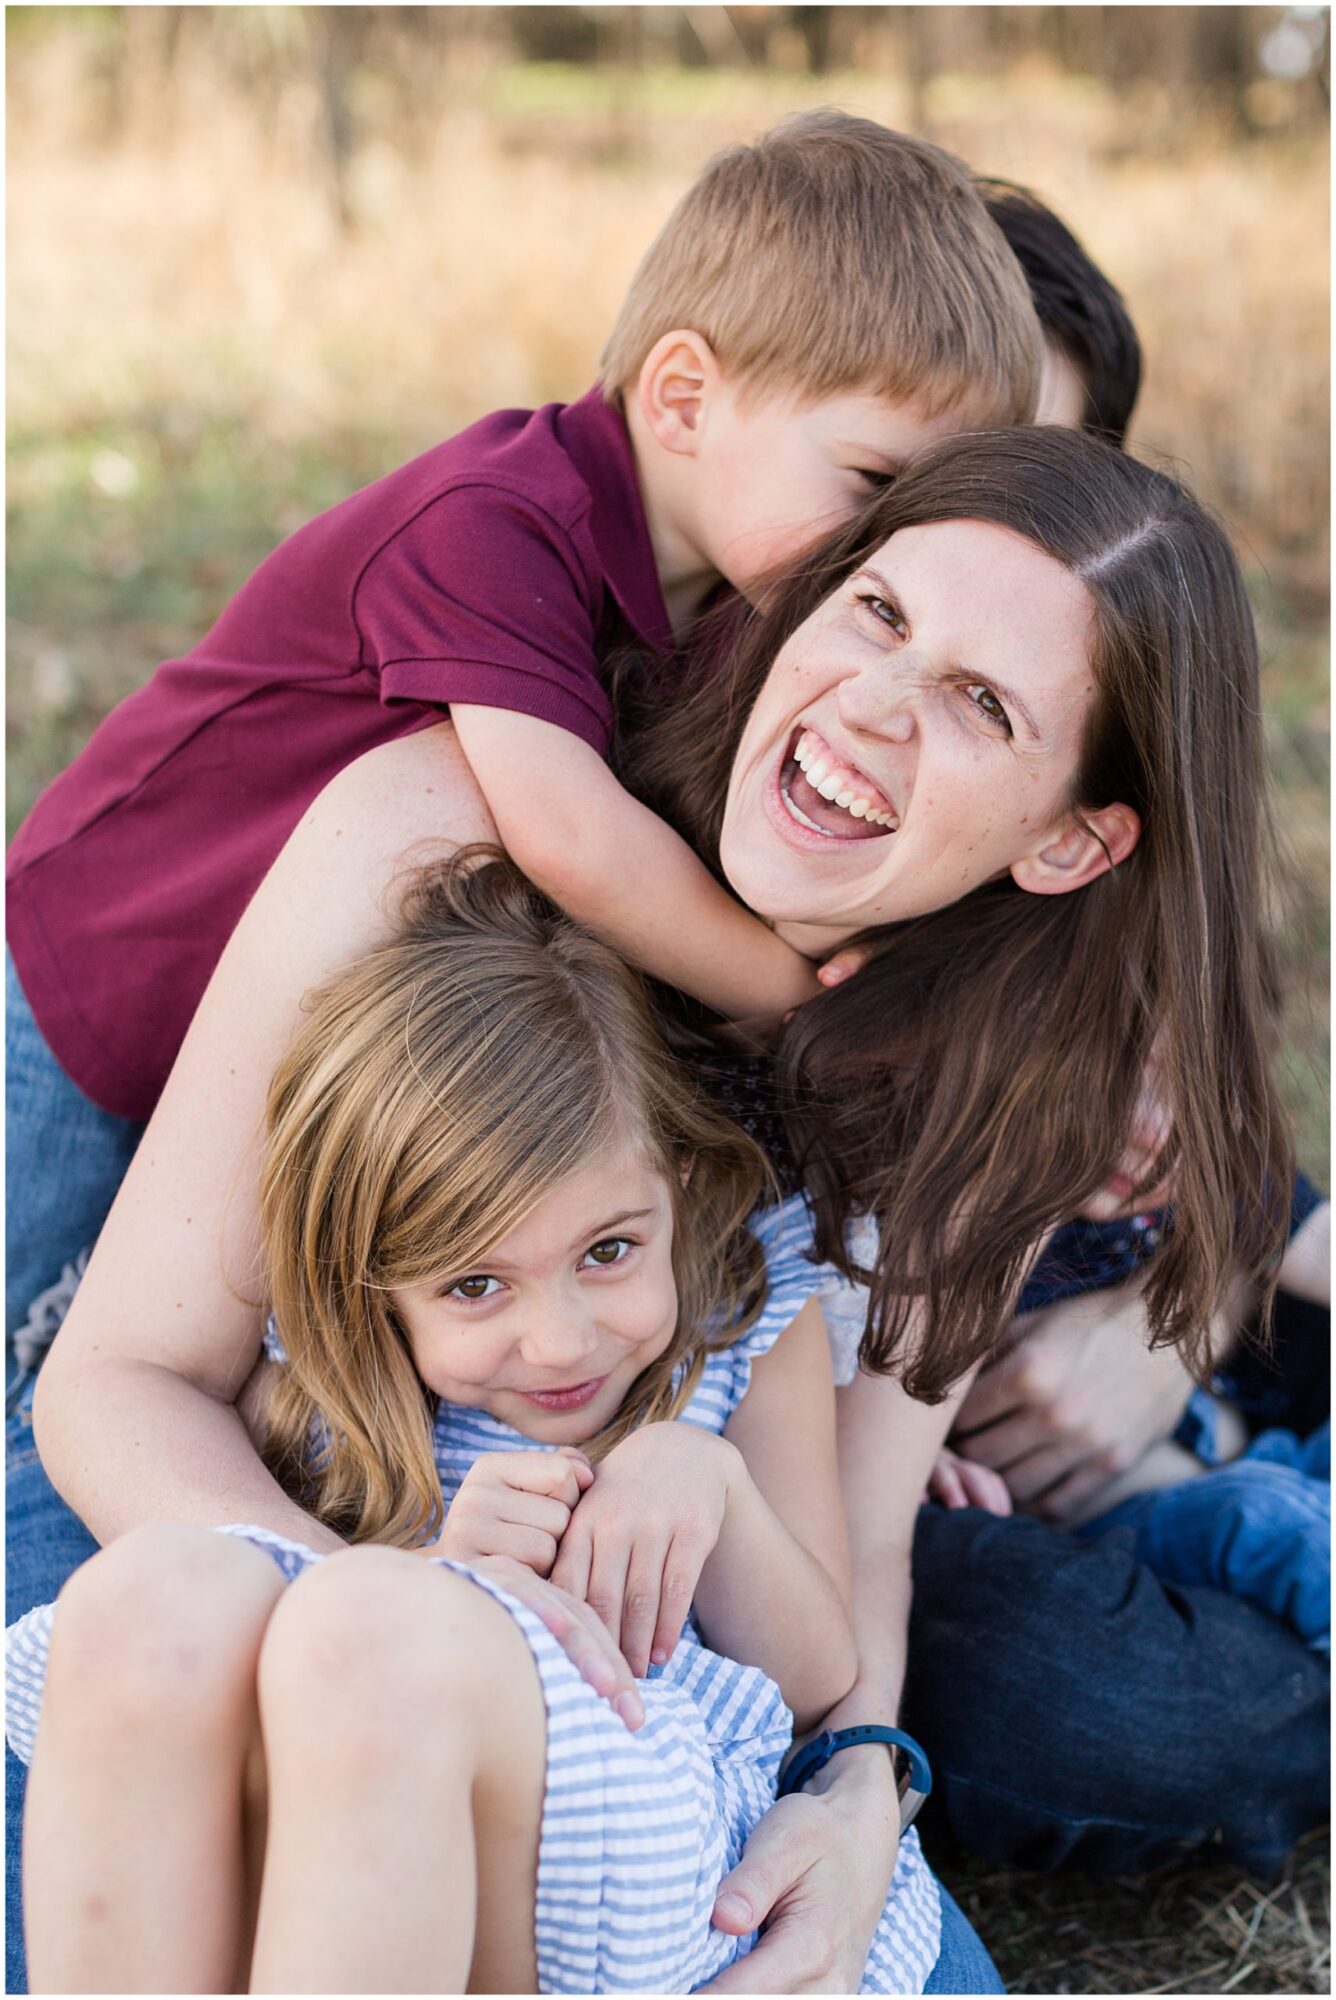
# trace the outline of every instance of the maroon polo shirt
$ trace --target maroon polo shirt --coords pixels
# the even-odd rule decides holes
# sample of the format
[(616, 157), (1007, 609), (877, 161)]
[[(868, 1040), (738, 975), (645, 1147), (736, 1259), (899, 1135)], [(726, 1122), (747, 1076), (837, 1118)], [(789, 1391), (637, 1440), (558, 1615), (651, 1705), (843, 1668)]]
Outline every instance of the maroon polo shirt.
[(10, 847), (7, 932), (18, 975), (48, 1045), (72, 1081), (107, 1111), (141, 1121), (150, 1115), (208, 979), (246, 903), (312, 799), (337, 772), (369, 749), (434, 724), (453, 700), (520, 710), (567, 729), (604, 752), (612, 718), (598, 663), (619, 645), (637, 642), (662, 651), (672, 644), (624, 420), (595, 390), (575, 404), (493, 414), (326, 512), (285, 541), (245, 584), (204, 639), (184, 658), (169, 661), (105, 719), (79, 758), (40, 797)]

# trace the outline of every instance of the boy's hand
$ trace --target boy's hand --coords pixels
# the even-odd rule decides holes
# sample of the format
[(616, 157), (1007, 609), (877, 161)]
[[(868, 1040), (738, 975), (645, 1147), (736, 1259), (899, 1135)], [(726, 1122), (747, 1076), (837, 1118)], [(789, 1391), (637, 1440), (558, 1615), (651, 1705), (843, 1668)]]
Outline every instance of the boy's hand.
[(740, 1453), (723, 1438), (688, 1424), (659, 1421), (635, 1432), (611, 1450), (573, 1512), (551, 1575), (555, 1584), (588, 1603), (598, 1614), (638, 1677), (668, 1660), (676, 1646), (704, 1565), (719, 1539), (731, 1490), (746, 1471)]
[(850, 945), (842, 948), (819, 967), (816, 976), (822, 987), (829, 990), (845, 982), (866, 965), (874, 955), (871, 945)]
[(548, 1577), (575, 1507), (594, 1479), (593, 1469), (581, 1453), (568, 1446), (554, 1451), (494, 1453), (479, 1457), (468, 1473), (448, 1511), (439, 1540), (420, 1553), (466, 1561), (499, 1556), (519, 1563), (541, 1577)]
[(924, 1497), (952, 1510), (975, 1507), (1000, 1517), (1008, 1516), (1013, 1512), (1011, 1496), (1004, 1478), (988, 1466), (962, 1458), (948, 1447), (942, 1446), (930, 1474)]

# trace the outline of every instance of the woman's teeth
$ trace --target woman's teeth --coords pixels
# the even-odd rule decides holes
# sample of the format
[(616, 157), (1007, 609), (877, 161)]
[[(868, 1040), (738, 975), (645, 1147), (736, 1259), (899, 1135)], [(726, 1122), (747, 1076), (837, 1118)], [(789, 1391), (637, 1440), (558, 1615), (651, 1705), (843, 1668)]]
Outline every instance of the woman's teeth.
[[(886, 827), (893, 831), (898, 829), (899, 819), (893, 811), (874, 804), (859, 773), (838, 762), (823, 743), (805, 730), (800, 737), (793, 756), (809, 783), (823, 798), (848, 812), (851, 817)], [(804, 824), (815, 826), (789, 799), (789, 803)]]

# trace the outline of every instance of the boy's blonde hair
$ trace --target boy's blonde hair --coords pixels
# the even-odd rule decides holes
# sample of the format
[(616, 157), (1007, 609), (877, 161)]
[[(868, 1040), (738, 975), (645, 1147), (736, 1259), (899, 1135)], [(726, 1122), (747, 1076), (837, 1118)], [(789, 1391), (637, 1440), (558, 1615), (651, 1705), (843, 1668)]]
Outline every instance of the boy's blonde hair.
[(431, 1437), (436, 1400), (420, 1381), (388, 1294), (469, 1267), (603, 1147), (632, 1137), (672, 1189), (679, 1323), (667, 1351), (639, 1377), (618, 1414), (588, 1449), (596, 1456), (638, 1424), (675, 1415), (694, 1387), (709, 1346), (729, 1343), (752, 1321), (764, 1295), (764, 1257), (744, 1226), (766, 1183), (766, 1161), (752, 1141), (703, 1102), (656, 1032), (639, 979), (614, 954), (555, 910), (507, 861), (476, 848), (416, 880), (398, 934), (321, 994), (272, 1081), (260, 1195), (267, 1296), (288, 1355), (263, 1418), (262, 1456), (291, 1494), (348, 1539), (417, 1544), (439, 1524), (442, 1502)]
[(810, 401), (853, 390), (917, 405), (929, 417), (964, 406), (978, 427), (1029, 421), (1036, 403), (1041, 353), (1040, 331), (1025, 277), (960, 161), (944, 150), (863, 119), (825, 108), (792, 117), (750, 145), (735, 146), (717, 156), (683, 197), (639, 266), (599, 363), (605, 392), (611, 399), (633, 387), (655, 341), (674, 328), (689, 328), (708, 340), (724, 372), (754, 394), (791, 394)]

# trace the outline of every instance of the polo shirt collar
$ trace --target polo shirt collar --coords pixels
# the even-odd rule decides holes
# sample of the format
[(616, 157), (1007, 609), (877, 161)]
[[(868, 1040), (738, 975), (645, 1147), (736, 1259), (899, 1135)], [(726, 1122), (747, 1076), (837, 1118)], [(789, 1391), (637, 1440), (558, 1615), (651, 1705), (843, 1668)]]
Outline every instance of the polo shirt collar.
[(628, 429), (620, 409), (604, 400), (601, 386), (597, 386), (561, 411), (558, 424), (561, 442), (591, 493), (590, 528), (608, 586), (624, 617), (644, 641), (658, 652), (671, 653), (676, 644), (661, 590)]

